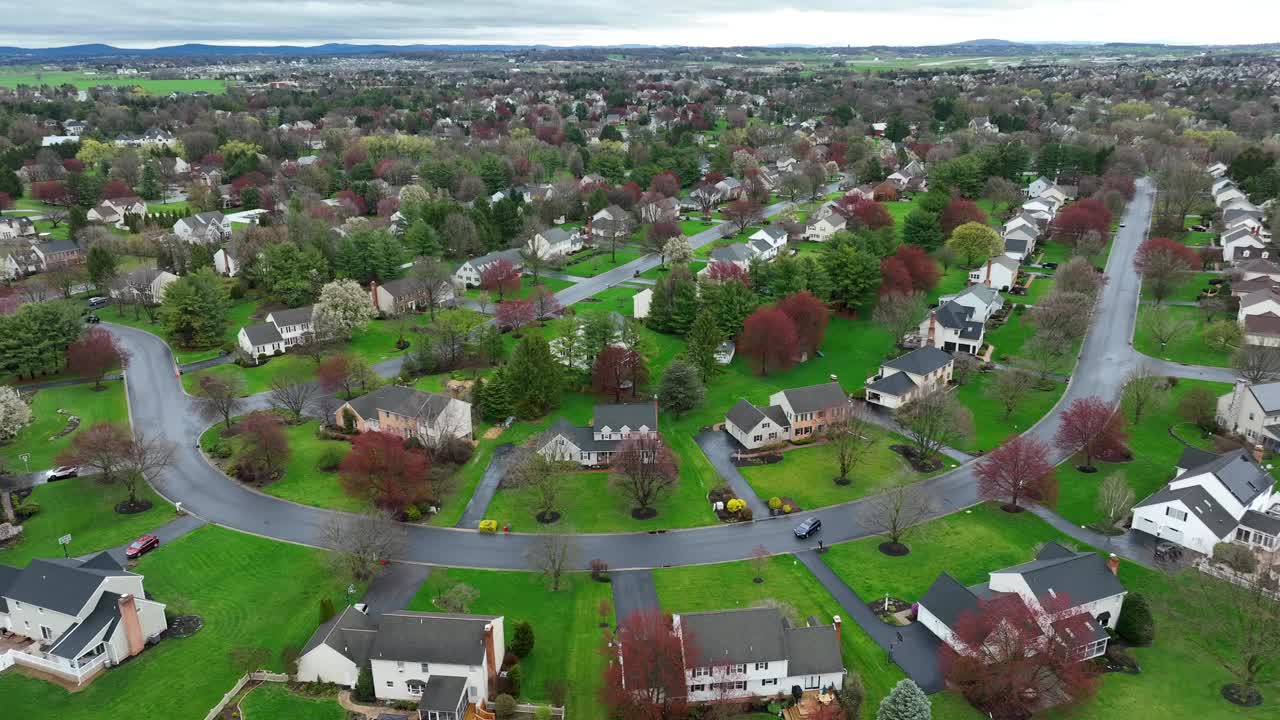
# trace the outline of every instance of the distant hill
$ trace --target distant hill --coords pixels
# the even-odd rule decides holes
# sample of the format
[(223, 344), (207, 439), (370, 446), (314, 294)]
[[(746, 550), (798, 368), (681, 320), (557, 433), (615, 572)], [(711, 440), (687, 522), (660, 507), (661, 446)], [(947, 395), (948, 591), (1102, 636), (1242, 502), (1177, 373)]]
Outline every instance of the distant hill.
[(976, 39), (939, 46), (937, 47), (1011, 47), (1024, 45), (1024, 43), (1017, 42), (1001, 39)]

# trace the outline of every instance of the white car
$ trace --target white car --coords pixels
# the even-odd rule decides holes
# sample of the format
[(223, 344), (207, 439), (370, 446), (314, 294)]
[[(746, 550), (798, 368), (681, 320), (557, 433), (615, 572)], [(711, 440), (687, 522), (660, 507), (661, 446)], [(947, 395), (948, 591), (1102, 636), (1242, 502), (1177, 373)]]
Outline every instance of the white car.
[(53, 481), (76, 477), (78, 473), (79, 468), (75, 466), (60, 466), (48, 471), (46, 475), (46, 481)]

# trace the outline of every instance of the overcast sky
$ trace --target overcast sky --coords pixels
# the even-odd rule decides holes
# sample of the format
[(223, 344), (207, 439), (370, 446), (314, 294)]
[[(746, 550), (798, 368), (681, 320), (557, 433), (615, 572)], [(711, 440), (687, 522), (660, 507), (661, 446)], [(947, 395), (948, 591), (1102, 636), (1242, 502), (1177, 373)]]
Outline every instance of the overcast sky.
[(1019, 41), (1115, 41), (1214, 44), (1242, 44), (1280, 41), (1280, 2), (1273, 0), (956, 0), (589, 0), (571, 3), (555, 0), (205, 0), (178, 3), (171, 0), (66, 0), (32, 7), (15, 0), (0, 0), (0, 45), (39, 47), (86, 43), (106, 43), (124, 47), (151, 47), (192, 42), (223, 44), (418, 43), (488, 43), (582, 45), (645, 44), (707, 46), (790, 44), (853, 45), (926, 45), (989, 37)]

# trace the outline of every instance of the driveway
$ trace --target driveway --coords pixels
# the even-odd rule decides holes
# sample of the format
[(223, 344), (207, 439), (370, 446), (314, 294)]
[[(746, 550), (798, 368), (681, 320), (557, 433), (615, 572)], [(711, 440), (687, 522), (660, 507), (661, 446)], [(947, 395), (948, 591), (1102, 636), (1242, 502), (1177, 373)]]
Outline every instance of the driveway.
[(374, 615), (407, 609), (417, 592), (431, 572), (430, 566), (408, 563), (390, 563), (370, 583), (361, 599), (368, 607), (370, 615)]
[(515, 445), (508, 443), (496, 447), (489, 464), (486, 468), (482, 478), (455, 527), (475, 529), (483, 518), (509, 465), (514, 458)]
[(738, 497), (746, 501), (752, 512), (754, 518), (763, 519), (770, 517), (768, 505), (762, 501), (734, 464), (732, 458), (733, 453), (740, 449), (736, 441), (725, 431), (706, 431), (698, 435), (695, 440), (722, 479), (730, 486)]
[(656, 591), (652, 570), (634, 570), (611, 573), (611, 587), (615, 617), (619, 626), (636, 612), (660, 609)]

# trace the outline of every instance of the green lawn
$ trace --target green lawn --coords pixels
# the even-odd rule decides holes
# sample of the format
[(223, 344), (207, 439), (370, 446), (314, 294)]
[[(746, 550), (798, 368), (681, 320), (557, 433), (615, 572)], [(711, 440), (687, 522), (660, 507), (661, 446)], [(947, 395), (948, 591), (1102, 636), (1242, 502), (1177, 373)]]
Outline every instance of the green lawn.
[(605, 312), (616, 312), (625, 317), (632, 317), (634, 306), (632, 298), (636, 293), (640, 292), (640, 288), (618, 285), (604, 290), (585, 300), (578, 303), (573, 306), (574, 311), (578, 313)]
[(200, 718), (222, 698), (242, 672), (230, 662), (231, 650), (241, 647), (263, 647), (270, 652), (267, 670), (283, 670), (280, 651), (286, 644), (301, 647), (316, 627), (316, 613), (321, 597), (329, 597), (339, 607), (345, 606), (348, 579), (335, 572), (321, 551), (208, 526), (165, 545), (141, 559), (136, 571), (145, 576), (147, 593), (178, 611), (199, 614), (205, 623), (201, 631), (191, 638), (165, 640), (120, 667), (111, 669), (78, 693), (70, 694), (58, 686), (11, 672), (0, 675), (0, 695), (27, 720), (96, 720), (106, 717), (162, 718)]
[[(917, 600), (944, 570), (966, 585), (988, 580), (988, 572), (1031, 560), (1038, 544), (1053, 540), (1079, 547), (1031, 513), (1008, 514), (989, 503), (924, 524), (908, 541), (912, 553), (894, 559), (877, 551), (878, 538), (833, 546), (823, 559), (865, 599), (893, 595), (909, 602)], [(1241, 709), (1222, 700), (1217, 689), (1231, 677), (1197, 647), (1192, 638), (1195, 627), (1179, 626), (1155, 603), (1157, 641), (1152, 647), (1133, 650), (1142, 668), (1141, 675), (1105, 674), (1097, 697), (1073, 713), (1072, 717), (1087, 718), (1151, 717), (1178, 720), (1201, 720), (1205, 718), (1258, 718), (1274, 716), (1276, 686), (1271, 683), (1264, 706), (1255, 710)], [(1170, 592), (1168, 577), (1131, 563), (1122, 562), (1119, 577), (1130, 592), (1139, 591), (1154, 599)], [(963, 700), (950, 695), (933, 696), (934, 717), (943, 720), (979, 717)]]
[(127, 490), (119, 483), (106, 485), (93, 478), (74, 478), (36, 486), (27, 502), (39, 503), (41, 511), (23, 523), (23, 538), (21, 542), (0, 551), (0, 563), (23, 567), (30, 559), (38, 557), (59, 557), (64, 553), (56, 541), (63, 535), (69, 534), (73, 537), (69, 550), (74, 555), (81, 555), (122, 545), (174, 518), (172, 507), (152, 491), (149, 485), (141, 483), (138, 488), (138, 498), (152, 502), (152, 508), (144, 512), (130, 515), (117, 514), (113, 507), (128, 498)]
[[(0, 458), (11, 472), (40, 471), (55, 467), (57, 455), (67, 449), (77, 433), (98, 422), (106, 421), (128, 423), (127, 407), (122, 380), (103, 382), (103, 390), (95, 391), (92, 384), (87, 384), (39, 390), (29, 400), (33, 418), (32, 422), (20, 431), (14, 439), (0, 447)], [(76, 431), (52, 441), (51, 437), (65, 429), (69, 415), (58, 414), (60, 408), (82, 420)], [(19, 456), (25, 453), (31, 455), (25, 464)]]
[[(1181, 239), (1184, 244), (1193, 246), (1202, 245), (1213, 245), (1217, 234), (1211, 229), (1207, 231), (1198, 231), (1189, 229), (1201, 222), (1201, 216), (1195, 215), (1187, 215), (1184, 219), (1184, 225), (1185, 231)], [(1208, 219), (1208, 224), (1212, 227), (1212, 219)]]
[[(337, 472), (324, 472), (317, 465), (323, 454), (332, 448), (345, 454), (351, 444), (338, 440), (330, 440), (317, 437), (318, 421), (311, 420), (300, 424), (285, 426), (285, 433), (291, 453), (283, 475), (279, 480), (261, 488), (264, 493), (301, 504), (352, 512), (360, 512), (370, 508), (370, 503), (347, 494), (342, 487)], [(221, 439), (223, 425), (219, 423), (208, 429), (201, 437), (201, 446), (206, 452)], [(232, 437), (225, 440), (233, 449), (239, 450), (239, 438)]]
[(1038, 276), (1033, 278), (1026, 294), (1021, 296), (1008, 293), (1002, 293), (1006, 302), (1034, 305), (1042, 298), (1049, 294), (1053, 287), (1053, 277), (1048, 277)]
[[(1133, 345), (1136, 350), (1149, 356), (1180, 363), (1224, 367), (1230, 367), (1230, 353), (1210, 348), (1205, 343), (1203, 338), (1208, 325), (1206, 312), (1196, 307), (1178, 306), (1169, 306), (1166, 311), (1183, 321), (1184, 327), (1163, 349), (1152, 335), (1147, 320), (1156, 311), (1155, 306), (1141, 305), (1139, 309)], [(1219, 319), (1232, 319), (1220, 314)]]
[[(1182, 302), (1194, 302), (1198, 300), (1201, 292), (1210, 289), (1209, 280), (1214, 279), (1221, 279), (1221, 273), (1213, 272), (1188, 273), (1186, 281), (1178, 287), (1174, 291), (1165, 301)], [(1143, 287), (1142, 300), (1155, 300), (1149, 288)]]
[(717, 224), (700, 220), (684, 220), (679, 222), (680, 232), (688, 237), (692, 237), (709, 229), (716, 226)]
[(1027, 310), (1018, 311), (1016, 307), (1010, 312), (1004, 324), (988, 332), (985, 340), (995, 348), (992, 358), (998, 361), (1006, 361), (1017, 356), (1034, 334), (1035, 328), (1026, 318)]
[[(575, 283), (571, 281), (541, 276), (536, 284), (531, 276), (522, 276), (521, 281), (521, 287), (517, 292), (504, 294), (505, 299), (521, 299), (531, 296), (537, 287), (544, 286), (555, 292), (571, 287)], [(489, 295), (491, 302), (497, 302), (497, 295), (477, 287), (467, 289), (464, 295), (466, 299), (477, 300), (484, 295)]]
[(0, 73), (0, 87), (17, 88), (20, 84), (36, 87), (41, 85), (58, 86), (65, 84), (72, 84), (78, 89), (87, 89), (103, 85), (140, 88), (145, 94), (166, 95), (175, 92), (189, 93), (200, 91), (222, 95), (226, 90), (226, 84), (223, 80), (209, 79), (150, 79), (145, 76), (135, 76), (108, 74), (95, 74), (71, 71), (45, 71), (35, 67), (14, 67)]
[(312, 698), (290, 691), (284, 683), (263, 683), (246, 694), (239, 705), (246, 718), (278, 718), (290, 720), (345, 720), (346, 714), (335, 698)]
[(160, 203), (148, 202), (147, 207), (148, 213), (175, 212), (184, 213), (190, 209), (186, 200), (174, 201), (176, 202)]
[[(642, 278), (655, 280), (665, 276), (669, 272), (669, 268), (659, 265), (641, 273), (639, 277)], [(706, 261), (695, 260), (688, 263), (688, 268), (691, 274), (696, 277), (697, 273), (707, 265)]]
[(992, 450), (1010, 436), (1024, 432), (1048, 413), (1065, 391), (1066, 383), (1054, 382), (1051, 390), (1035, 389), (1028, 393), (1007, 419), (1003, 408), (987, 394), (987, 389), (995, 380), (996, 374), (976, 374), (956, 390), (957, 397), (970, 411), (973, 417), (975, 431), (972, 440), (958, 444), (959, 449), (971, 452)]
[(628, 248), (620, 248), (613, 255), (605, 249), (594, 257), (576, 262), (562, 269), (563, 273), (580, 277), (593, 277), (635, 260), (641, 256), (641, 252)]
[(1230, 384), (1181, 379), (1173, 388), (1157, 396), (1152, 407), (1145, 410), (1141, 423), (1134, 424), (1132, 412), (1127, 413), (1129, 444), (1134, 456), (1133, 461), (1117, 464), (1097, 463), (1100, 472), (1089, 474), (1079, 473), (1070, 462), (1060, 465), (1057, 473), (1060, 489), (1056, 512), (1075, 523), (1088, 524), (1101, 519), (1095, 505), (1098, 491), (1104, 479), (1115, 473), (1122, 473), (1134, 491), (1136, 500), (1140, 500), (1154, 492), (1173, 478), (1177, 461), (1185, 446), (1169, 434), (1169, 427), (1180, 425), (1179, 431), (1190, 439), (1194, 439), (1194, 435), (1177, 410), (1179, 401), (1193, 388), (1205, 388), (1216, 397), (1231, 391)]
[[(530, 656), (522, 660), (522, 701), (548, 702), (547, 682), (554, 680), (566, 680), (569, 688), (566, 711), (574, 718), (604, 718), (596, 694), (601, 685), (604, 666), (601, 651), (604, 629), (599, 627), (598, 607), (611, 599), (610, 585), (593, 581), (588, 576), (577, 574), (564, 577), (557, 593), (538, 575), (533, 573), (435, 568), (408, 607), (412, 611), (439, 611), (433, 600), (456, 583), (464, 583), (478, 591), (477, 601), (469, 608), (472, 613), (503, 615), (505, 635), (509, 644), (518, 622), (529, 622), (534, 630), (535, 643)], [(610, 609), (604, 620), (612, 626), (614, 618)]]
[[(152, 333), (169, 342), (176, 361), (180, 365), (202, 361), (218, 356), (221, 352), (221, 344), (208, 348), (183, 348), (171, 341), (167, 329), (160, 320), (159, 313), (156, 314), (156, 322), (151, 322), (141, 307), (111, 304), (97, 311), (98, 316), (104, 321), (136, 328)], [(240, 327), (261, 320), (261, 316), (255, 317), (258, 312), (259, 302), (255, 300), (242, 300), (230, 306), (227, 313), (227, 327), (224, 333), (222, 343), (236, 343)]]
[[(664, 611), (675, 613), (710, 611), (751, 607), (765, 600), (774, 600), (793, 607), (797, 616), (794, 620), (802, 624), (812, 615), (822, 623), (829, 623), (834, 615), (848, 615), (806, 568), (791, 556), (771, 557), (762, 575), (764, 583), (753, 582), (756, 573), (753, 563), (746, 561), (713, 565), (658, 569), (653, 571), (658, 597)], [(889, 662), (883, 650), (853, 623), (845, 621), (841, 633), (842, 655), (846, 668), (862, 677), (867, 693), (863, 717), (871, 717), (882, 698), (903, 675), (899, 668)]]
[(772, 497), (788, 497), (806, 510), (854, 500), (898, 484), (917, 481), (924, 476), (912, 470), (900, 456), (889, 448), (893, 443), (906, 444), (906, 440), (878, 428), (872, 428), (869, 434), (873, 442), (850, 473), (851, 485), (839, 486), (833, 480), (838, 470), (834, 447), (827, 443), (790, 450), (784, 453), (782, 462), (769, 465), (741, 467), (740, 471), (761, 499), (767, 500)]

